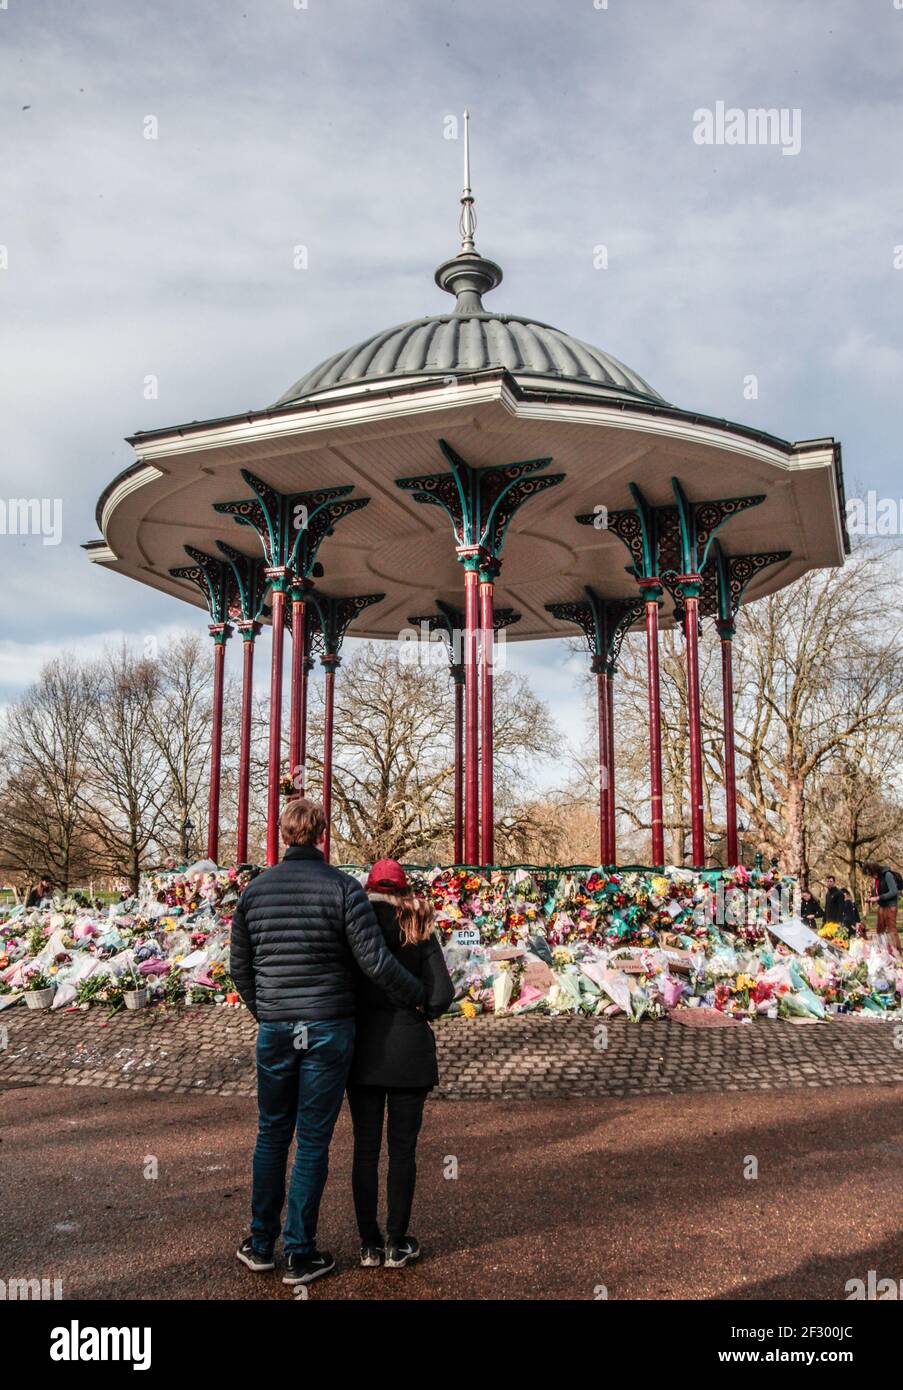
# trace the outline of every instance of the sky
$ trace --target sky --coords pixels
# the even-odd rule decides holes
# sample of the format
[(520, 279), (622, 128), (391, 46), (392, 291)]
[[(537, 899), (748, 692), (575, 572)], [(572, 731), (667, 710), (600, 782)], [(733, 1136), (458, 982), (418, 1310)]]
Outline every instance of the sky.
[[(104, 485), (132, 460), (127, 433), (268, 405), (316, 362), (384, 327), (448, 308), (432, 270), (456, 250), (462, 144), (446, 138), (449, 117), (470, 108), (479, 249), (505, 268), (490, 307), (547, 321), (622, 358), (674, 403), (797, 439), (832, 435), (842, 440), (848, 492), (901, 498), (903, 199), (901, 103), (903, 0), (376, 0), (162, 0), (152, 5), (113, 6), (109, 0), (0, 0), (0, 353), (0, 500), (24, 496), (61, 500), (61, 543), (0, 533), (0, 701), (13, 698), (61, 646), (91, 654), (123, 634), (135, 641), (204, 622), (199, 611), (91, 564), (79, 545), (95, 537), (94, 504)], [(722, 102), (726, 108), (783, 108), (798, 143), (700, 144), (700, 113)], [(565, 724), (582, 701), (565, 643), (510, 644), (509, 665), (525, 671)], [(307, 246), (307, 270), (294, 269), (295, 246)], [(146, 378), (158, 379), (158, 399), (146, 399)]]

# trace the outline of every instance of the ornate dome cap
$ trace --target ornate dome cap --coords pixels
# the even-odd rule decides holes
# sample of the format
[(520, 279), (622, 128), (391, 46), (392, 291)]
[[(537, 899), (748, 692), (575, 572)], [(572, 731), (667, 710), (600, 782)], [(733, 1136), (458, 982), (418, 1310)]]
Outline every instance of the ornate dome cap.
[(461, 246), (457, 255), (441, 264), (434, 274), (437, 285), (456, 297), (455, 310), (394, 326), (328, 358), (296, 381), (274, 405), (284, 408), (322, 392), (374, 385), (390, 379), (456, 376), (492, 369), (505, 369), (526, 383), (553, 389), (589, 389), (594, 394), (664, 404), (663, 398), (637, 373), (607, 353), (542, 322), (516, 315), (491, 313), (483, 307), (482, 297), (502, 282), (503, 272), (496, 263), (481, 256), (475, 248), (476, 217), (470, 183), (469, 112), (464, 113), (464, 178), (460, 218)]

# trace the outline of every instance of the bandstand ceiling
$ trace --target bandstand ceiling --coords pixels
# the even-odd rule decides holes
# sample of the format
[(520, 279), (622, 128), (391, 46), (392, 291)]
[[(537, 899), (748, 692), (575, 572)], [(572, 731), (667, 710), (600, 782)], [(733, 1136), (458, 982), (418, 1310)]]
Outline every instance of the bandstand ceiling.
[[(503, 369), (343, 385), (287, 406), (135, 436), (136, 462), (102, 494), (97, 513), (103, 540), (87, 546), (92, 560), (201, 607), (195, 586), (169, 577), (168, 569), (185, 563), (185, 543), (215, 553), (219, 538), (252, 555), (261, 553), (254, 532), (213, 511), (213, 504), (250, 495), (239, 469), (246, 468), (283, 493), (349, 484), (371, 504), (342, 521), (320, 550), (322, 591), (342, 596), (384, 591), (386, 599), (362, 613), (353, 635), (394, 639), (411, 614), (429, 612), (437, 598), (460, 607), (463, 582), (448, 518), (439, 508), (421, 505), (394, 485), (397, 478), (447, 469), (437, 441), (444, 438), (469, 464), (481, 467), (546, 456), (565, 481), (529, 501), (516, 513), (506, 539), (495, 601), (523, 614), (508, 634), (510, 641), (573, 635), (573, 626), (552, 619), (543, 605), (579, 597), (587, 583), (609, 598), (635, 594), (626, 547), (612, 534), (576, 523), (575, 515), (632, 506), (629, 483), (638, 484), (650, 503), (673, 505), (671, 477), (675, 475), (692, 501), (765, 494), (766, 501), (729, 519), (717, 535), (727, 554), (789, 549), (791, 558), (762, 571), (748, 587), (747, 602), (791, 582), (810, 569), (842, 564), (845, 550), (839, 448), (831, 438), (794, 444), (652, 402), (619, 400), (602, 391), (521, 379)], [(664, 623), (671, 621), (670, 601), (665, 595)]]

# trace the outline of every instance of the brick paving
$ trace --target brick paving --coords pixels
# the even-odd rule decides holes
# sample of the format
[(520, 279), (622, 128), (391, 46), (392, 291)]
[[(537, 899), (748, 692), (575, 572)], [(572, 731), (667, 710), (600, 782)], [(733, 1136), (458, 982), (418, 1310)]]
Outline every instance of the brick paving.
[[(903, 1024), (878, 1019), (839, 1018), (816, 1026), (764, 1019), (719, 1028), (692, 1028), (667, 1020), (635, 1024), (621, 1018), (602, 1025), (597, 1019), (530, 1015), (513, 1018), (446, 1019), (436, 1025), (441, 1081), (436, 1097), (451, 1100), (511, 1100), (814, 1088), (903, 1082)], [(0, 1090), (40, 1084), (235, 1096), (254, 1093), (253, 1053), (256, 1025), (244, 1010), (203, 1006), (168, 1012), (158, 1009), (109, 1017), (105, 1010), (52, 1014), (33, 1013), (18, 1005), (0, 1015)]]

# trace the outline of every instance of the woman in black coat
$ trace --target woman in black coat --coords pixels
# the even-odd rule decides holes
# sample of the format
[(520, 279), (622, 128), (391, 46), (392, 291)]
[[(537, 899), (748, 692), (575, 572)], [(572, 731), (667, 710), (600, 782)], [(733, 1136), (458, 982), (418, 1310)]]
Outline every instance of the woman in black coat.
[[(433, 905), (413, 895), (401, 865), (393, 860), (380, 860), (371, 869), (366, 888), (390, 952), (413, 975), (425, 982), (427, 999), (423, 1011), (396, 1006), (378, 985), (361, 974), (358, 984), (355, 1050), (347, 1087), (354, 1132), (352, 1188), (361, 1242), (360, 1263), (364, 1266), (401, 1267), (420, 1257), (420, 1245), (408, 1230), (416, 1180), (416, 1149), (426, 1095), (439, 1082), (435, 1040), (429, 1021), (447, 1011), (455, 994), (439, 942), (433, 934)], [(384, 1121), (387, 1129), (388, 1164), (386, 1241), (378, 1224), (378, 1173)]]

